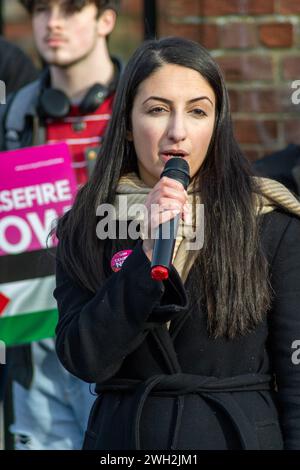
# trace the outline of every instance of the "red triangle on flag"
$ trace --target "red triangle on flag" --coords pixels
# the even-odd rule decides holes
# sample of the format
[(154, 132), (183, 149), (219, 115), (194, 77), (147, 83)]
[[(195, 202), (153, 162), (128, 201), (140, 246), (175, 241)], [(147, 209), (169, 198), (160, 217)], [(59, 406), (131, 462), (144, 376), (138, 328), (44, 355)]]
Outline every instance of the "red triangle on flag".
[(5, 309), (7, 305), (10, 301), (10, 299), (4, 295), (4, 294), (0, 292), (0, 316), (1, 316)]

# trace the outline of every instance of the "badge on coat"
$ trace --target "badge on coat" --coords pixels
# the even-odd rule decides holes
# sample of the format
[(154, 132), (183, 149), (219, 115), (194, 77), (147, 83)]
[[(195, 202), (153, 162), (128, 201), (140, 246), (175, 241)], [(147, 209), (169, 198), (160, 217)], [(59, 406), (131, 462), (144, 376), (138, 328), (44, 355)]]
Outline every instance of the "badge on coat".
[(124, 262), (127, 258), (132, 252), (134, 250), (123, 250), (118, 252), (112, 257), (111, 262), (111, 269), (115, 272), (116, 272), (120, 271)]

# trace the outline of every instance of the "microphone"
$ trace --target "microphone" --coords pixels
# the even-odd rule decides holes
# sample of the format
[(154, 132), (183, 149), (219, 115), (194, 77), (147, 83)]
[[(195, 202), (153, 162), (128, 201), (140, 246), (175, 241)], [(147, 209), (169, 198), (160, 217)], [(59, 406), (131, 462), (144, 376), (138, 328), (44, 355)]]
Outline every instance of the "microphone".
[[(151, 264), (151, 275), (152, 279), (161, 281), (168, 279), (169, 271), (171, 265), (175, 243), (179, 224), (180, 214), (177, 214), (174, 218), (169, 221), (159, 225), (158, 231), (159, 231), (157, 240), (155, 239)], [(180, 157), (173, 157), (167, 161), (163, 171), (160, 177), (166, 176), (180, 182), (186, 190), (190, 181), (190, 171), (188, 163)], [(163, 234), (166, 233), (166, 228), (169, 228), (170, 237), (164, 239)], [(170, 227), (164, 227), (167, 223)]]

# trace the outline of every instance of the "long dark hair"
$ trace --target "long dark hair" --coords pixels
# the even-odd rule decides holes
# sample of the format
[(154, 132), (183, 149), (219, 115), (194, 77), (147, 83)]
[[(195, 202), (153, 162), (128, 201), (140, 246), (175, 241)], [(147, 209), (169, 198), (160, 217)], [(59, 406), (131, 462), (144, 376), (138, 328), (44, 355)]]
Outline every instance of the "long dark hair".
[(228, 96), (222, 75), (218, 67), (205, 49), (197, 43), (181, 38), (171, 37), (158, 40), (147, 41), (138, 48), (129, 61), (122, 76), (116, 95), (111, 120), (91, 179), (79, 192), (72, 209), (59, 223), (57, 236), (61, 239), (60, 261), (69, 274), (79, 283), (92, 291), (96, 291), (104, 277), (104, 243), (96, 238), (96, 206), (105, 203), (113, 203), (119, 178), (128, 172), (137, 171), (137, 159), (132, 143), (126, 139), (126, 132), (130, 129), (132, 105), (140, 83), (165, 64), (175, 64), (196, 70), (205, 78), (214, 91), (216, 98), (216, 116), (214, 132), (204, 163), (195, 177), (196, 192), (200, 193), (205, 209), (205, 239), (194, 266), (190, 287), (206, 310), (209, 334), (215, 337), (222, 336), (232, 337), (249, 331), (262, 320), (270, 302), (267, 263), (260, 246), (259, 223), (253, 198), (254, 191), (258, 192), (251, 174), (249, 164), (243, 156), (233, 136)]

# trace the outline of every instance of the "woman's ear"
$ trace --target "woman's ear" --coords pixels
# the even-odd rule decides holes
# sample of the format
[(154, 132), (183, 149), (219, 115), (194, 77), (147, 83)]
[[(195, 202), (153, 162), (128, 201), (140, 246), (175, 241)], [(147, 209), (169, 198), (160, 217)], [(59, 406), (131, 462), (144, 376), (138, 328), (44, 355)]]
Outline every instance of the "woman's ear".
[(129, 141), (133, 141), (133, 138), (132, 131), (127, 130), (126, 133), (126, 139)]

